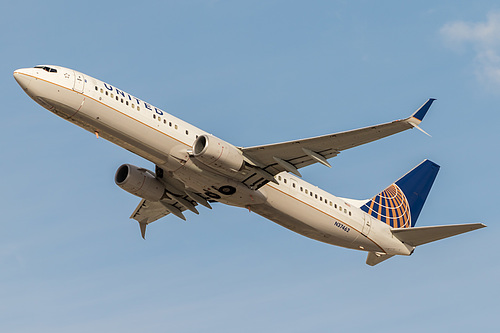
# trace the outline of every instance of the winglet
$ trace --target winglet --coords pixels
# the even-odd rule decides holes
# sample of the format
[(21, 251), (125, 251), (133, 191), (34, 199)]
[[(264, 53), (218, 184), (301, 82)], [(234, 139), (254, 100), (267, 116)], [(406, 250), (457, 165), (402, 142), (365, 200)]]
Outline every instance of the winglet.
[(432, 104), (436, 99), (432, 98), (430, 98), (411, 116), (411, 118), (415, 118), (418, 122), (421, 122), (425, 116)]
[(147, 221), (145, 220), (141, 221), (138, 221), (139, 223), (141, 234), (142, 238), (145, 239), (146, 229), (147, 225)]

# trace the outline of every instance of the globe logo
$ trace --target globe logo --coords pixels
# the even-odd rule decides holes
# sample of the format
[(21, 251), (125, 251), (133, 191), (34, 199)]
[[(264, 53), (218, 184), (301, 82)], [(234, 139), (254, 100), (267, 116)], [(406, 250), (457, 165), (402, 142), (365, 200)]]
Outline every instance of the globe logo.
[(402, 190), (397, 185), (393, 184), (373, 198), (361, 207), (361, 209), (376, 218), (394, 228), (409, 228), (411, 225), (411, 215), (408, 201)]

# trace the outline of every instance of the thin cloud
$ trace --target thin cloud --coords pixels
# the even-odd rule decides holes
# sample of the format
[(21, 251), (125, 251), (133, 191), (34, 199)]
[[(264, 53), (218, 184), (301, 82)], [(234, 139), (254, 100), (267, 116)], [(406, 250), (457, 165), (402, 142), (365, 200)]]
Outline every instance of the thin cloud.
[(475, 23), (460, 21), (451, 22), (446, 24), (441, 28), (440, 32), (447, 44), (451, 47), (458, 50), (471, 47), (475, 54), (474, 62), (476, 74), (479, 80), (485, 83), (489, 84), (493, 83), (500, 86), (500, 12), (489, 12), (486, 22), (479, 22)]

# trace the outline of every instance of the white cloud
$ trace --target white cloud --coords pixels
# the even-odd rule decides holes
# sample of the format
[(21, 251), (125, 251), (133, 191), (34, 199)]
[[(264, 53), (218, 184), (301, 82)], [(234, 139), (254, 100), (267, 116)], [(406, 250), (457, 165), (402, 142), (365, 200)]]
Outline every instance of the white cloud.
[(475, 23), (460, 21), (451, 22), (446, 24), (441, 28), (440, 32), (443, 37), (450, 47), (457, 48), (472, 47), (475, 53), (475, 60), (476, 74), (479, 80), (487, 84), (493, 83), (500, 86), (500, 12), (489, 12), (486, 22), (479, 22)]

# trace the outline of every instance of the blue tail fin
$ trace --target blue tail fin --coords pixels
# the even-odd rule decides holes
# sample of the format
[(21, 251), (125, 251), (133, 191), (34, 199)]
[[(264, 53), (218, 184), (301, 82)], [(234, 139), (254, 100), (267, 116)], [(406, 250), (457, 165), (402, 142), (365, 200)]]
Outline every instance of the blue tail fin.
[(414, 227), (426, 199), (436, 177), (440, 166), (429, 160), (425, 160), (393, 184), (364, 204), (360, 209), (394, 228), (405, 228)]

